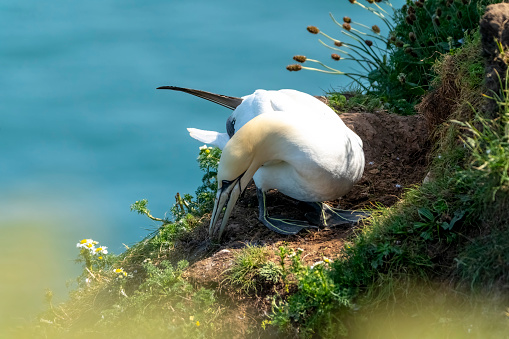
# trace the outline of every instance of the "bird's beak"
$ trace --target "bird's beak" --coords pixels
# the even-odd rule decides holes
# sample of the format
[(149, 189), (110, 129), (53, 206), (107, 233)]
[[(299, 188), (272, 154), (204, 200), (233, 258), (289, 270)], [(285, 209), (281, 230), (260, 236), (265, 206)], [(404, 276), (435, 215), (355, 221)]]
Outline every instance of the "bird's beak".
[[(232, 181), (222, 180), (222, 187), (218, 191), (216, 198), (209, 228), (209, 234), (210, 238), (219, 241), (234, 207), (242, 191), (241, 182), (242, 175)], [(225, 206), (226, 206), (222, 221), (219, 227), (216, 226), (217, 222), (222, 211)], [(217, 233), (217, 237), (213, 236)]]

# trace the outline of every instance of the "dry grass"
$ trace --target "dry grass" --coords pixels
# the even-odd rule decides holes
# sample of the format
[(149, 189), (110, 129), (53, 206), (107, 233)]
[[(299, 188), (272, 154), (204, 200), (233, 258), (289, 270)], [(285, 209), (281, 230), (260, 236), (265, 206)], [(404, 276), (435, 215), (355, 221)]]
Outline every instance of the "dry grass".
[(483, 61), (481, 53), (480, 39), (478, 35), (473, 38), (473, 43), (467, 45), (455, 54), (446, 55), (434, 65), (433, 69), (437, 76), (432, 84), (433, 88), (422, 100), (416, 107), (417, 112), (425, 118), (426, 124), (430, 135), (434, 135), (435, 140), (442, 140), (447, 128), (443, 128), (443, 123), (451, 119), (462, 121), (468, 121), (473, 119), (473, 109), (480, 109), (484, 101), (482, 94), (482, 86), (484, 75)]

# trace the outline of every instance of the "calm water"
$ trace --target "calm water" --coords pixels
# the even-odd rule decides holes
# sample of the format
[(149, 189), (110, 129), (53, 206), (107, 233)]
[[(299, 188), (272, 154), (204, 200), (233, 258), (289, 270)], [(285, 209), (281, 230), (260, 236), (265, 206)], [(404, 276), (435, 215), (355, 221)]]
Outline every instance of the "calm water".
[(313, 24), (344, 39), (327, 15), (332, 11), (340, 21), (345, 14), (371, 25), (377, 22), (366, 12), (344, 0), (243, 2), (226, 0), (214, 1), (153, 1), (109, 0), (70, 1), (2, 0), (0, 6), (0, 225), (4, 235), (0, 241), (4, 255), (0, 262), (0, 271), (22, 268), (2, 281), (7, 287), (24, 286), (26, 299), (41, 298), (43, 286), (59, 290), (66, 278), (72, 278), (78, 269), (72, 262), (77, 253), (75, 243), (84, 237), (96, 239), (117, 253), (142, 238), (158, 225), (129, 211), (130, 203), (146, 197), (153, 215), (162, 217), (172, 204), (176, 193), (193, 193), (202, 177), (195, 160), (201, 144), (188, 136), (186, 126), (223, 131), (228, 110), (185, 94), (154, 90), (160, 85), (174, 85), (197, 88), (234, 96), (244, 96), (259, 88), (270, 89), (291, 88), (315, 94), (347, 84), (346, 78), (312, 72), (289, 73), (284, 66), (295, 62), (290, 58), (297, 53), (329, 62), (331, 51), (320, 46), (316, 37), (306, 32), (306, 26)]

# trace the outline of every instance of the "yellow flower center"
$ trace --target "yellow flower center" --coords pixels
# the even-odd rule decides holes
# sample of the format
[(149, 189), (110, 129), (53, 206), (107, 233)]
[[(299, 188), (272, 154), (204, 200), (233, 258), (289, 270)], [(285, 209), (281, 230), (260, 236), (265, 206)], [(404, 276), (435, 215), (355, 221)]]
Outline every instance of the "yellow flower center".
[(198, 320), (196, 323), (196, 326), (200, 326), (200, 324)]

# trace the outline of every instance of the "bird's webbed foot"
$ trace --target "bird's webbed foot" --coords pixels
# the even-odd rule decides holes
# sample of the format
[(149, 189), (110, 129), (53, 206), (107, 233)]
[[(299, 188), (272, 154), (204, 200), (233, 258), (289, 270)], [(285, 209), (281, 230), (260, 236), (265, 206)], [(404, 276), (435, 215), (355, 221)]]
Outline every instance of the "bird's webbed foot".
[(264, 192), (257, 187), (257, 194), (259, 205), (259, 219), (266, 227), (275, 232), (282, 234), (288, 235), (292, 235), (296, 234), (303, 229), (308, 228), (317, 228), (317, 226), (314, 226), (309, 223), (305, 221), (295, 220), (273, 217), (269, 217), (267, 213), (266, 204), (266, 197)]
[(354, 224), (361, 220), (370, 216), (369, 212), (363, 211), (345, 210), (337, 208), (334, 208), (324, 203), (320, 202), (308, 202), (307, 204), (312, 207), (316, 211), (313, 213), (309, 213), (305, 216), (313, 223), (319, 224), (322, 227), (330, 227), (342, 225)]

